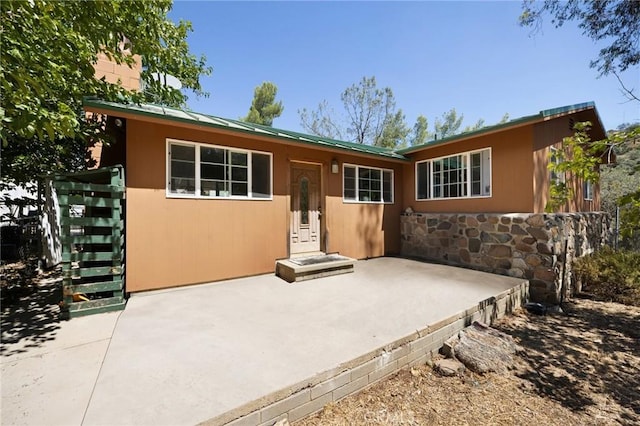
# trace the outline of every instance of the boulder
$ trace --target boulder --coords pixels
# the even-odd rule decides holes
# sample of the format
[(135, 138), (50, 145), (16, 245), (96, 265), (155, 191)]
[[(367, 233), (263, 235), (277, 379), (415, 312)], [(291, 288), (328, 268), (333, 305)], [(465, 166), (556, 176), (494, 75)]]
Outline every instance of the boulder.
[(454, 342), (448, 341), (447, 344), (451, 347), (450, 352), (454, 353), (456, 358), (472, 371), (482, 374), (493, 371), (502, 373), (507, 371), (513, 366), (514, 362), (513, 356), (516, 351), (516, 346), (511, 336), (494, 329), (486, 325), (476, 321), (470, 326), (461, 331), (458, 335), (458, 341)]
[(435, 362), (435, 370), (440, 374), (444, 376), (449, 376), (460, 375), (465, 372), (465, 367), (462, 363), (455, 359), (451, 358), (445, 358), (447, 359), (442, 359)]

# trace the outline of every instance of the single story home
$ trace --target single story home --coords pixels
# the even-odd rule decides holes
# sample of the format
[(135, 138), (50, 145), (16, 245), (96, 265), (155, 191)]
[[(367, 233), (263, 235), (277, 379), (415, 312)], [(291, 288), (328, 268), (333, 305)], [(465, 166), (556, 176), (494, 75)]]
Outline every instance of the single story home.
[[(551, 178), (548, 163), (563, 138), (573, 133), (573, 123), (590, 120), (592, 140), (604, 139), (605, 129), (592, 102), (541, 111), (537, 114), (417, 146), (394, 150), (362, 145), (154, 105), (121, 104), (87, 98), (84, 105), (87, 112), (106, 114), (116, 142), (102, 148), (100, 166), (123, 164), (126, 178), (126, 291), (137, 292), (273, 272), (276, 260), (306, 253), (337, 253), (357, 259), (399, 254), (401, 245), (400, 216), (408, 209), (419, 212), (543, 213)], [(576, 195), (566, 211), (596, 211), (600, 209), (599, 188), (573, 180)]]

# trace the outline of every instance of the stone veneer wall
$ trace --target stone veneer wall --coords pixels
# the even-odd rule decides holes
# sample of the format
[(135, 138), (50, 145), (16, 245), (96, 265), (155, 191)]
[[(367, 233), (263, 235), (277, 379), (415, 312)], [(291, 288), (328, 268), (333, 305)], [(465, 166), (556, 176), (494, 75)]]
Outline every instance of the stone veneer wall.
[(571, 268), (572, 259), (589, 253), (611, 242), (611, 221), (609, 215), (600, 212), (578, 213), (534, 214), (526, 213), (502, 214), (490, 213), (486, 214), (430, 213), (407, 212), (401, 215), (402, 256), (426, 259), (516, 277), (529, 279), (531, 300), (540, 302), (559, 303), (563, 289), (565, 297), (574, 292)]

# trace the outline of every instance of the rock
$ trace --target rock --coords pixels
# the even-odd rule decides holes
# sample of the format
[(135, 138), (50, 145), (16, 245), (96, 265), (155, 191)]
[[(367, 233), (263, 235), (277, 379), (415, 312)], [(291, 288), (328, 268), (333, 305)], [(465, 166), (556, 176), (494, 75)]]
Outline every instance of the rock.
[(530, 254), (532, 255), (528, 255), (525, 259), (527, 265), (534, 266), (538, 266), (543, 263), (542, 262), (541, 258), (537, 255), (535, 254)]
[(539, 266), (534, 271), (534, 278), (541, 280), (550, 282), (554, 282), (556, 278), (556, 275), (553, 269)]
[(437, 372), (444, 376), (451, 376), (463, 374), (465, 370), (465, 366), (460, 362), (452, 358), (447, 358), (435, 362), (435, 368)]
[(481, 245), (481, 241), (479, 239), (473, 238), (469, 240), (469, 251), (473, 253), (478, 253), (480, 250)]
[(548, 241), (550, 237), (550, 236), (547, 230), (541, 228), (529, 227), (527, 230), (529, 234), (537, 240), (540, 241)]
[(563, 309), (558, 305), (554, 305), (547, 307), (547, 313), (557, 314), (561, 314), (564, 313)]
[(441, 351), (444, 356), (448, 358), (455, 358), (455, 347), (459, 341), (459, 337), (458, 334), (456, 334), (445, 341), (442, 346)]
[(537, 315), (545, 315), (547, 312), (547, 308), (543, 304), (539, 303), (530, 302), (525, 304), (525, 308), (527, 311)]
[(466, 367), (475, 372), (482, 374), (493, 371), (498, 372), (505, 372), (514, 365), (513, 355), (517, 349), (511, 336), (494, 329), (476, 321), (470, 326), (463, 330), (459, 334), (459, 341), (455, 346), (455, 355)]
[(288, 420), (288, 419), (284, 418), (286, 419), (282, 419), (276, 422), (273, 426), (289, 426), (290, 424)]
[(516, 224), (515, 224), (511, 226), (511, 232), (512, 234), (521, 235), (527, 235), (527, 231), (526, 231)]
[(512, 257), (511, 256), (512, 252), (511, 247), (504, 245), (494, 245), (490, 246), (488, 254), (493, 257), (500, 258)]
[(545, 223), (544, 216), (540, 214), (535, 214), (530, 216), (530, 217), (526, 219), (526, 223), (532, 226), (541, 227), (545, 226)]
[(453, 225), (449, 222), (441, 222), (437, 227), (438, 230), (447, 230), (451, 228), (452, 226)]

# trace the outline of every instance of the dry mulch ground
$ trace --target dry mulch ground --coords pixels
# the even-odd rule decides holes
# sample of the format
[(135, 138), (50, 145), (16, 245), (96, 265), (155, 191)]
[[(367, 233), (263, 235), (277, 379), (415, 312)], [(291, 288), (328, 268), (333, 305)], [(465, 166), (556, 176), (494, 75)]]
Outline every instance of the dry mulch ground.
[(441, 377), (428, 365), (407, 369), (357, 394), (325, 407), (322, 412), (300, 421), (296, 425), (590, 425), (622, 425), (640, 424), (640, 308), (618, 304), (577, 299), (563, 305), (564, 313), (540, 316), (521, 311), (500, 320), (494, 327), (513, 336), (519, 347), (514, 370), (504, 375), (492, 373), (482, 376), (469, 372), (460, 377)]

